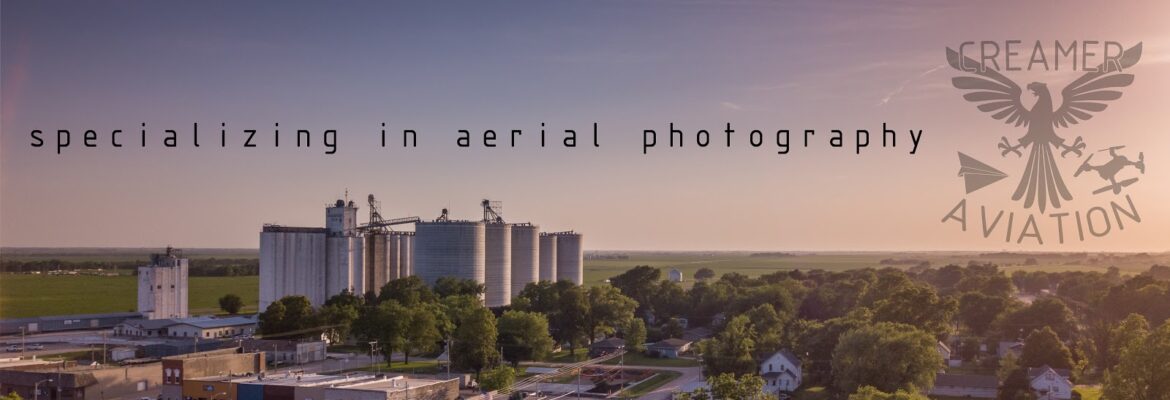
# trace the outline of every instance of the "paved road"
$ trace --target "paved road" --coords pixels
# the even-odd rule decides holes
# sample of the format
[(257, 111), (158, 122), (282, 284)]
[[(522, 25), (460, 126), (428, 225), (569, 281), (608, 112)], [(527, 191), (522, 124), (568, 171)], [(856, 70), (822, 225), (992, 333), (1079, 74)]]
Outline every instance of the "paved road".
[[(591, 368), (614, 369), (618, 368), (643, 370), (672, 371), (682, 374), (677, 378), (672, 380), (655, 390), (640, 397), (638, 399), (655, 400), (669, 399), (672, 393), (691, 383), (704, 381), (701, 367), (676, 367), (648, 366), (628, 365), (620, 367), (616, 365), (598, 364), (589, 367)], [(536, 362), (530, 363), (521, 363), (526, 366), (555, 367), (562, 366), (564, 364)]]

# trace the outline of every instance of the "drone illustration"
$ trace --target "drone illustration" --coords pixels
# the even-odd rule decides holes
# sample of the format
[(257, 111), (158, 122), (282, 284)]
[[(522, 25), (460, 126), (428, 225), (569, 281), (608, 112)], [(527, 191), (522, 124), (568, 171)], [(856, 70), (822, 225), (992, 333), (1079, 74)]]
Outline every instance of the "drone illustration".
[(1089, 163), (1092, 158), (1092, 154), (1089, 155), (1074, 174), (1074, 178), (1082, 173), (1090, 171), (1096, 171), (1101, 178), (1110, 182), (1110, 184), (1094, 191), (1093, 194), (1099, 194), (1107, 191), (1111, 191), (1115, 194), (1119, 194), (1123, 188), (1137, 182), (1138, 178), (1134, 178), (1126, 179), (1120, 182), (1116, 180), (1117, 174), (1127, 166), (1136, 167), (1143, 176), (1145, 170), (1144, 157), (1144, 153), (1140, 153), (1137, 162), (1129, 160), (1126, 156), (1117, 154), (1117, 150), (1124, 148), (1126, 146), (1116, 146), (1105, 149), (1097, 151), (1100, 152), (1108, 151), (1112, 158), (1108, 162), (1098, 165), (1092, 165)]

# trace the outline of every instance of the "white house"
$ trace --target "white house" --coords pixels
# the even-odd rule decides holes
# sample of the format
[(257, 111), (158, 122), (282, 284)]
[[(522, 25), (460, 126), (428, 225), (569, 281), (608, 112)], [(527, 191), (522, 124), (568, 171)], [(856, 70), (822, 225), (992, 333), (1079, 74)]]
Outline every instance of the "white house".
[(782, 392), (790, 392), (794, 391), (801, 385), (802, 377), (801, 362), (795, 355), (786, 350), (781, 350), (766, 359), (760, 366), (760, 375), (765, 381), (764, 390), (766, 393), (775, 394)]
[(1055, 369), (1045, 365), (1038, 368), (1028, 368), (1028, 377), (1030, 381), (1030, 385), (1039, 400), (1066, 400), (1071, 399), (1073, 385), (1069, 379), (1069, 370), (1065, 369)]

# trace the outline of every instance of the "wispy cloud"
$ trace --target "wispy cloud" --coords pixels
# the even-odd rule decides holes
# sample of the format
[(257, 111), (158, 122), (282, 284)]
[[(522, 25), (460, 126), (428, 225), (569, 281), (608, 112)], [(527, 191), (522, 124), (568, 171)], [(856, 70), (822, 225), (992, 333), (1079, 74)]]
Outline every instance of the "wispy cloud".
[(888, 93), (878, 102), (877, 106), (882, 106), (888, 103), (896, 96), (902, 92), (908, 85), (914, 81), (941, 69), (947, 65), (945, 64), (941, 64), (931, 68), (911, 78), (904, 81), (894, 89)]
[(733, 110), (740, 110), (743, 108), (741, 105), (727, 101), (724, 101), (720, 103), (720, 104), (723, 108)]

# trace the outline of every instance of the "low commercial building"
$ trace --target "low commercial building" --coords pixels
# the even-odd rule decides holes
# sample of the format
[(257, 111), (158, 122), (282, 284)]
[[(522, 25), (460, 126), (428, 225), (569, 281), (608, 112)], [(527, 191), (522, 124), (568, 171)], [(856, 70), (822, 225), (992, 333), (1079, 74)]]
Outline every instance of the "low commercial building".
[(22, 332), (27, 334), (92, 329), (108, 329), (128, 319), (142, 318), (143, 314), (136, 312), (121, 312), (117, 313), (85, 314), (7, 319), (0, 320), (0, 335), (21, 334)]
[(184, 399), (197, 400), (409, 400), (452, 400), (459, 397), (459, 384), (457, 379), (440, 380), (366, 374), (332, 375), (284, 373), (279, 374), (248, 376), (226, 376), (190, 379), (185, 380), (182, 393)]
[(120, 366), (101, 365), (97, 366), (80, 366), (73, 363), (56, 363), (24, 366), (0, 370), (0, 392), (7, 394), (14, 392), (26, 399), (81, 400), (126, 397), (138, 397), (142, 393), (155, 389), (161, 384), (160, 363)]
[(123, 321), (114, 327), (114, 335), (119, 336), (148, 337), (173, 337), (211, 339), (228, 338), (238, 336), (245, 336), (253, 334), (257, 327), (257, 320), (252, 317), (239, 316), (222, 318), (204, 316), (198, 317), (175, 319), (132, 319)]
[[(188, 398), (183, 394), (187, 386), (186, 381), (197, 380), (201, 382), (206, 382), (205, 377), (257, 376), (264, 373), (266, 369), (264, 361), (264, 352), (254, 353), (242, 352), (241, 348), (226, 349), (187, 354), (163, 358), (161, 365), (162, 392), (159, 400), (184, 400)], [(215, 400), (224, 400), (225, 396), (218, 396)]]
[(241, 345), (245, 352), (258, 352), (262, 351), (267, 354), (266, 363), (283, 365), (290, 364), (301, 364), (322, 361), (326, 360), (326, 342), (322, 341), (264, 340), (260, 339), (250, 339), (242, 341)]

